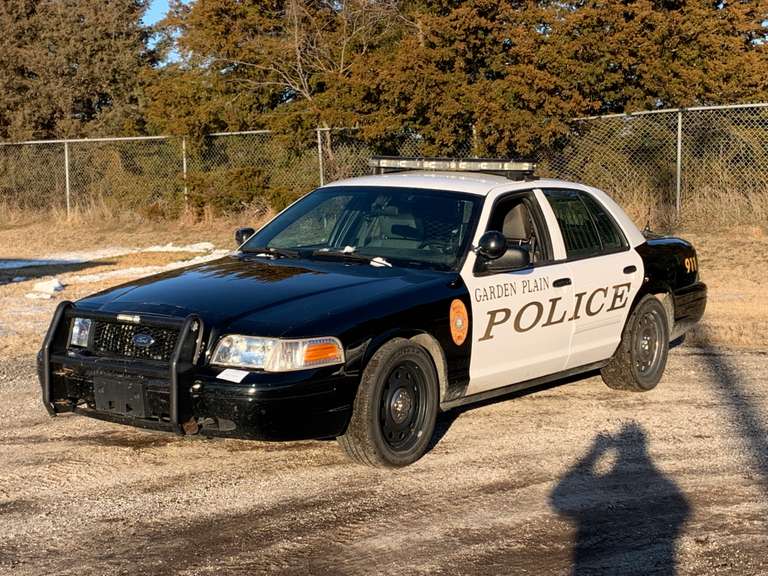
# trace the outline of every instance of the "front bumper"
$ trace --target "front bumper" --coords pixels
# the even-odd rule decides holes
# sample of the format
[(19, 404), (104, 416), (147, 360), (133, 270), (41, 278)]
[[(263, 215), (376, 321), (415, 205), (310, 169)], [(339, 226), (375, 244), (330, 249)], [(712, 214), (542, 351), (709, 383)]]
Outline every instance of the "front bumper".
[[(70, 319), (76, 314), (72, 303), (64, 302), (58, 307), (38, 357), (38, 372), (45, 406), (52, 415), (68, 412), (143, 428), (173, 432), (180, 434), (201, 432), (206, 435), (268, 440), (286, 440), (332, 437), (343, 434), (349, 421), (358, 381), (355, 375), (346, 374), (340, 366), (285, 373), (251, 372), (239, 383), (221, 380), (218, 376), (223, 370), (204, 365), (204, 326), (197, 316), (151, 319), (158, 325), (179, 327), (179, 335), (170, 363), (130, 358), (110, 358), (75, 352), (67, 349)], [(101, 313), (77, 310), (77, 317), (100, 317)]]

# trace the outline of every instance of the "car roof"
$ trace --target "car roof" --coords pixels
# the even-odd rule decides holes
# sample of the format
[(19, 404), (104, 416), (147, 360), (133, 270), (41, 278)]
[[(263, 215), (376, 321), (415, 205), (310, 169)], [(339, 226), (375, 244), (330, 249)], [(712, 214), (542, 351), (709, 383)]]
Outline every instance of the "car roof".
[(564, 181), (547, 179), (515, 180), (489, 173), (469, 172), (417, 171), (406, 170), (400, 172), (396, 172), (352, 178), (329, 183), (323, 187), (348, 186), (387, 186), (462, 192), (485, 196), (493, 190), (501, 186), (511, 189), (520, 188), (529, 188), (539, 186), (574, 186), (584, 190), (586, 186)]
[(395, 172), (347, 179), (330, 183), (322, 188), (345, 186), (385, 186), (463, 192), (485, 197), (492, 191), (503, 187), (504, 191), (511, 191), (535, 188), (568, 188), (580, 190), (588, 193), (599, 200), (608, 210), (624, 231), (631, 246), (636, 246), (645, 242), (645, 238), (631, 219), (615, 201), (603, 191), (583, 184), (555, 179), (514, 180), (501, 176), (487, 173), (467, 172), (417, 171), (406, 170), (399, 172)]
[(514, 182), (504, 177), (492, 174), (468, 172), (414, 171), (408, 170), (407, 171), (395, 172), (347, 179), (330, 183), (326, 186), (385, 186), (430, 189), (471, 193), (485, 196), (492, 189), (500, 185)]

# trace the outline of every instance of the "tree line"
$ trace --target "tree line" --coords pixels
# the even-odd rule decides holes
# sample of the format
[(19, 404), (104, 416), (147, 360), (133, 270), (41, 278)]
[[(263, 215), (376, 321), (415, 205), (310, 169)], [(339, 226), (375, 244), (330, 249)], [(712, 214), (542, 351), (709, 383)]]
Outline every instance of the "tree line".
[(214, 131), (268, 128), (298, 136), (318, 126), (356, 126), (368, 141), (386, 143), (405, 133), (417, 134), (434, 153), (452, 153), (471, 143), (477, 153), (491, 155), (525, 154), (552, 144), (567, 132), (569, 117), (670, 107), (761, 101), (768, 98), (768, 0), (470, 0), (198, 0), (173, 2), (168, 16), (152, 28), (141, 24), (148, 0), (4, 0), (0, 4), (0, 140), (7, 140), (151, 134), (202, 135)]

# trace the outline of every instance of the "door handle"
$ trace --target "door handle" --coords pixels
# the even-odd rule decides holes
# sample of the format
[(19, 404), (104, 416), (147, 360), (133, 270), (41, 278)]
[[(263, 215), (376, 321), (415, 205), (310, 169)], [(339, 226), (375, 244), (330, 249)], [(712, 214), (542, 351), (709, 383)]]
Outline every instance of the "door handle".
[(572, 284), (572, 282), (570, 278), (561, 278), (554, 281), (553, 282), (553, 287), (562, 287), (567, 286)]
[(636, 266), (632, 265), (631, 265), (624, 268), (623, 271), (626, 274), (631, 274), (637, 271), (637, 270)]

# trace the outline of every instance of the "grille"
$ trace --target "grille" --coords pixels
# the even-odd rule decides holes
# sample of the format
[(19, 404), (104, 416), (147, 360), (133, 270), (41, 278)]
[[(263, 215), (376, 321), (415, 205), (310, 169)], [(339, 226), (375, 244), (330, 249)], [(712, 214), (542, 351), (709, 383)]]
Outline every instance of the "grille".
[[(99, 321), (95, 322), (93, 349), (97, 355), (127, 357), (170, 362), (179, 334), (179, 329), (151, 327), (139, 325)], [(149, 347), (137, 347), (134, 343), (134, 337), (138, 334), (149, 335), (154, 341)]]

